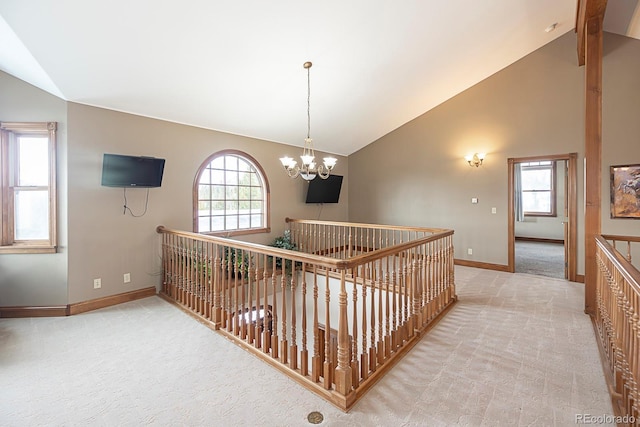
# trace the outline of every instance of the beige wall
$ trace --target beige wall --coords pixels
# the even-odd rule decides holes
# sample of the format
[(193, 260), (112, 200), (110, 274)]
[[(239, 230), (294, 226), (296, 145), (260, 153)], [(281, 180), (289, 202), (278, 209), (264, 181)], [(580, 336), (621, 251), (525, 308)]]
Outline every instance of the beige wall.
[[(269, 243), (285, 229), (285, 217), (316, 218), (320, 212), (318, 206), (304, 204), (307, 184), (300, 179), (292, 180), (283, 171), (278, 158), (284, 154), (297, 155), (302, 149), (294, 147), (127, 114), (73, 103), (69, 104), (69, 302), (73, 303), (160, 284), (159, 236), (154, 232), (158, 224), (177, 229), (192, 230), (192, 191), (195, 174), (204, 160), (216, 151), (232, 148), (248, 153), (260, 163), (266, 174), (271, 188), (271, 234), (259, 234), (240, 238), (261, 243)], [(123, 189), (100, 186), (103, 153), (155, 156), (166, 159), (165, 169), (162, 187), (149, 190), (149, 203), (147, 213), (139, 219), (123, 213)], [(348, 185), (345, 181), (339, 205), (324, 205), (320, 218), (328, 220), (347, 220)], [(146, 189), (127, 189), (128, 204), (137, 215), (143, 212)], [(347, 175), (347, 159), (340, 156), (335, 173)], [(102, 289), (93, 290), (93, 278), (102, 278)], [(131, 273), (131, 284), (123, 284), (123, 273)]]
[[(454, 228), (455, 258), (507, 265), (507, 158), (578, 152), (579, 157), (578, 272), (584, 272), (583, 194), (584, 126), (584, 69), (577, 66), (576, 39), (572, 31), (350, 156), (350, 189), (349, 220)], [(640, 164), (640, 119), (640, 41), (606, 33), (604, 45), (603, 182), (603, 230), (638, 235), (638, 222), (608, 219), (608, 165), (630, 161)], [(462, 158), (472, 152), (488, 152), (485, 164), (478, 169), (469, 167)], [(479, 198), (479, 204), (471, 204), (471, 197)], [(497, 214), (491, 214), (491, 207), (497, 207)], [(467, 255), (467, 248), (473, 248), (473, 255)]]
[(0, 306), (58, 306), (67, 304), (67, 196), (66, 186), (67, 180), (66, 170), (67, 156), (67, 107), (64, 101), (20, 80), (0, 71), (0, 121), (58, 121), (57, 142), (57, 156), (60, 167), (57, 174), (59, 203), (58, 212), (59, 226), (58, 230), (59, 250), (57, 254), (0, 254)]

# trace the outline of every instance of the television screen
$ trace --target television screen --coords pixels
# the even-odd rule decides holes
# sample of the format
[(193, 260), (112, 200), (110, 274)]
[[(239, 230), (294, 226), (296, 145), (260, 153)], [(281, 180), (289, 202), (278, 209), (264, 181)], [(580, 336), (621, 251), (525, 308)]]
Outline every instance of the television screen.
[(337, 175), (331, 175), (326, 179), (322, 179), (318, 176), (309, 182), (309, 184), (306, 199), (306, 203), (310, 204), (327, 203), (338, 203), (343, 179), (343, 176)]
[(162, 182), (165, 159), (146, 157), (109, 154), (105, 153), (103, 157), (102, 180), (102, 185), (110, 187), (160, 187)]

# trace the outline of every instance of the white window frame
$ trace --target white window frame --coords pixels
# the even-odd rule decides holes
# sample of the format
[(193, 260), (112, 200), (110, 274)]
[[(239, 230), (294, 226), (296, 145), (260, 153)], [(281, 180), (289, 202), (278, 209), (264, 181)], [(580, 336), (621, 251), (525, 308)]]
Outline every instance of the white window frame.
[[(266, 175), (260, 164), (251, 156), (241, 151), (235, 150), (224, 150), (215, 153), (208, 157), (199, 168), (195, 177), (193, 191), (193, 230), (197, 233), (222, 236), (226, 237), (238, 235), (270, 232), (270, 195), (269, 184), (267, 180)], [(246, 228), (237, 228), (227, 227), (227, 218), (238, 214), (224, 214), (225, 230), (207, 231), (209, 230), (201, 231), (199, 225), (199, 214), (200, 202), (211, 202), (214, 198), (200, 200), (200, 188), (202, 175), (207, 171), (210, 164), (220, 157), (228, 157), (237, 157), (239, 161), (246, 162), (250, 167), (252, 173), (256, 173), (261, 185), (262, 197), (262, 223), (260, 227)], [(225, 199), (215, 199), (221, 201), (238, 201), (241, 199), (227, 199), (225, 190)], [(214, 184), (205, 183), (201, 185), (208, 185), (213, 186)], [(233, 186), (225, 184), (225, 188)], [(227, 172), (225, 169), (220, 169), (225, 171), (225, 177)]]
[[(0, 204), (2, 211), (0, 218), (0, 253), (55, 253), (57, 249), (57, 201), (56, 178), (56, 138), (57, 122), (0, 122)], [(15, 195), (17, 191), (34, 188), (38, 190), (47, 190), (49, 199), (48, 208), (48, 238), (40, 240), (16, 240), (15, 235)], [(35, 137), (48, 137), (48, 159), (49, 173), (47, 186), (29, 187), (21, 187), (17, 185), (19, 169), (19, 155), (17, 147), (17, 142), (20, 137)]]
[[(557, 217), (556, 196), (556, 161), (534, 161), (530, 162), (521, 163), (521, 173), (527, 170), (548, 170), (550, 175), (550, 189), (542, 189), (522, 190), (523, 195), (526, 193), (541, 193), (539, 192), (549, 193), (550, 203), (550, 211), (523, 211), (525, 216)], [(525, 177), (521, 177), (523, 183)]]

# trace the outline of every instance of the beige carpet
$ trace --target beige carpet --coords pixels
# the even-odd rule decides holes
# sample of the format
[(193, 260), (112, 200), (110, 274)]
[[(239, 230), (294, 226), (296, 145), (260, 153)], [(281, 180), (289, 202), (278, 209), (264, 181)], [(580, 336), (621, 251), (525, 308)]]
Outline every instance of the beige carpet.
[(612, 413), (590, 320), (583, 312), (583, 285), (549, 278), (456, 267), (459, 302), (444, 320), (433, 330), (347, 414), (339, 410), (169, 304), (155, 297), (66, 318), (0, 319), (0, 426), (132, 426), (147, 425), (180, 426), (310, 426), (306, 416), (314, 410), (324, 414), (323, 426), (563, 426), (576, 425), (577, 414), (608, 415)]

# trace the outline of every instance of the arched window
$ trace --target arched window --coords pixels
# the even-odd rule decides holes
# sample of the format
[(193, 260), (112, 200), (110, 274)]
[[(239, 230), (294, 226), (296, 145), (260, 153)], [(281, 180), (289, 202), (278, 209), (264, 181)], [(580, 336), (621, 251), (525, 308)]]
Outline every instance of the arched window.
[(269, 188), (266, 176), (257, 161), (248, 154), (234, 150), (225, 150), (213, 154), (201, 165), (195, 178), (193, 194), (194, 206), (193, 212), (194, 220), (194, 231), (198, 233), (232, 235), (265, 232), (270, 232), (269, 215)]

